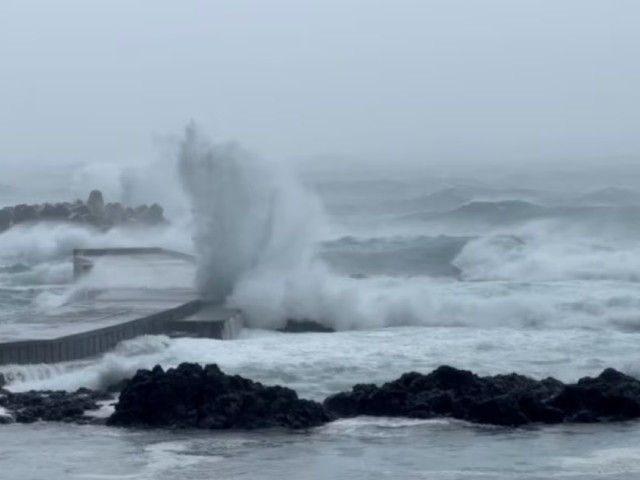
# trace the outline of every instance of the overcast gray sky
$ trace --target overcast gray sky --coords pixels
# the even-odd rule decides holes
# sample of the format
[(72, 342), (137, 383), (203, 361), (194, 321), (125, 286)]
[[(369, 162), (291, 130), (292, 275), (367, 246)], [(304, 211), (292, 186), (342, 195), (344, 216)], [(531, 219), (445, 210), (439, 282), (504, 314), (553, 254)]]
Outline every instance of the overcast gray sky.
[(266, 155), (292, 157), (327, 154), (388, 158), (520, 159), (628, 155), (640, 154), (640, 0), (235, 0), (1, 0), (0, 13), (0, 161), (136, 161), (153, 155), (153, 136), (178, 132), (189, 119), (196, 119), (217, 140), (235, 139)]

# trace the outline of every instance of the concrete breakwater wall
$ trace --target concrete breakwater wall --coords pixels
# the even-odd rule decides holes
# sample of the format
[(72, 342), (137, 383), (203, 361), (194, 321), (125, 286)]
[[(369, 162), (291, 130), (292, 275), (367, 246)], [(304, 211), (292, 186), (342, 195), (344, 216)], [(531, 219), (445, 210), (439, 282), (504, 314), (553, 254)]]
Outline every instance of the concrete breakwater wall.
[(200, 311), (203, 305), (202, 301), (194, 300), (178, 307), (124, 323), (52, 339), (9, 342), (0, 344), (0, 365), (15, 364), (31, 364), (64, 362), (94, 357), (111, 350), (120, 342), (143, 335), (156, 335), (163, 334), (173, 336), (197, 336), (227, 340), (237, 337), (242, 327), (242, 317), (238, 312), (229, 314), (224, 318), (213, 320), (186, 321), (182, 320)]
[(73, 249), (73, 265), (74, 279), (78, 279), (83, 275), (89, 272), (93, 266), (93, 258), (112, 256), (128, 256), (151, 255), (156, 255), (183, 260), (190, 263), (195, 263), (195, 256), (172, 250), (154, 247), (133, 247), (129, 248), (111, 248)]
[[(197, 292), (171, 301), (172, 292), (168, 292), (169, 300), (147, 293), (141, 295), (134, 290), (129, 291), (135, 297), (125, 295), (116, 296), (115, 303), (122, 302), (122, 310), (126, 313), (121, 323), (93, 328), (87, 326), (83, 331), (54, 338), (12, 341), (0, 344), (0, 365), (56, 363), (91, 358), (112, 350), (118, 343), (143, 335), (158, 335), (202, 337), (226, 340), (236, 338), (243, 326), (243, 318), (239, 311), (206, 303), (198, 299), (186, 301), (197, 296)], [(78, 279), (93, 269), (95, 258), (112, 257), (121, 257), (132, 262), (139, 261), (142, 256), (147, 264), (157, 264), (169, 276), (176, 273), (176, 264), (166, 264), (166, 258), (178, 260), (180, 264), (194, 264), (195, 258), (191, 255), (166, 249), (146, 248), (117, 248), (77, 249), (73, 251), (74, 278)], [(85, 324), (89, 325), (92, 319), (100, 320), (100, 316), (93, 311), (87, 313)], [(115, 300), (101, 296), (95, 303), (103, 306)], [(144, 305), (136, 316), (136, 306), (140, 304)]]

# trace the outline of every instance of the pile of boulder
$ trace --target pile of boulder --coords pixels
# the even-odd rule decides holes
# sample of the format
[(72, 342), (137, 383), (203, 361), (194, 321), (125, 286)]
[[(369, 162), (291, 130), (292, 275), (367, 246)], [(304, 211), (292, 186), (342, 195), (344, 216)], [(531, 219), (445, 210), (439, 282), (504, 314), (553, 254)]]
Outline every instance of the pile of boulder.
[(22, 204), (13, 206), (8, 206), (0, 209), (0, 233), (16, 225), (40, 222), (63, 222), (79, 224), (90, 226), (103, 230), (107, 230), (116, 226), (154, 226), (166, 223), (163, 208), (155, 203), (150, 206), (142, 205), (135, 207), (124, 206), (120, 203), (105, 203), (102, 192), (98, 190), (92, 190), (86, 202), (79, 200), (72, 203), (68, 202), (52, 204), (48, 203), (37, 205)]

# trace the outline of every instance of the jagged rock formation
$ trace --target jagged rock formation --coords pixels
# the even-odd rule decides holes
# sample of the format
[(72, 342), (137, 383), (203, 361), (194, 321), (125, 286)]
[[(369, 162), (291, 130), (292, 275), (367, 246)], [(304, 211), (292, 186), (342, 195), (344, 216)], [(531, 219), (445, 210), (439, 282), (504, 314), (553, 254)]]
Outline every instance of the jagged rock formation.
[(88, 411), (100, 409), (98, 402), (110, 398), (102, 393), (84, 389), (80, 389), (75, 392), (53, 391), (37, 391), (14, 393), (0, 388), (0, 405), (7, 413), (0, 416), (0, 423), (32, 423), (38, 421), (54, 421), (63, 422), (86, 423), (94, 420), (84, 414)]
[(530, 423), (544, 423), (551, 424), (567, 422), (591, 423), (626, 420), (640, 418), (640, 381), (612, 369), (606, 369), (596, 378), (586, 377), (573, 384), (565, 384), (553, 378), (549, 378), (539, 381), (517, 374), (480, 377), (468, 371), (442, 366), (427, 375), (414, 372), (404, 374), (398, 379), (380, 386), (369, 384), (357, 385), (349, 392), (340, 393), (327, 398), (324, 403), (326, 408), (342, 418), (363, 415), (420, 418), (448, 417), (480, 423), (509, 426), (518, 426)]
[(105, 203), (102, 193), (98, 190), (93, 190), (86, 202), (78, 200), (73, 203), (66, 202), (62, 203), (34, 205), (21, 204), (0, 209), (0, 233), (12, 227), (20, 224), (40, 222), (67, 222), (91, 226), (104, 230), (117, 226), (151, 226), (166, 223), (163, 208), (155, 203), (150, 206), (144, 205), (133, 208), (125, 206), (119, 203)]
[[(124, 427), (194, 428), (211, 429), (248, 429), (282, 427), (295, 429), (319, 426), (341, 417), (352, 417), (361, 415), (416, 418), (422, 419), (448, 417), (479, 423), (515, 427), (527, 424), (588, 423), (620, 421), (640, 418), (640, 381), (613, 369), (606, 369), (596, 378), (586, 377), (573, 384), (565, 384), (553, 378), (538, 381), (518, 374), (481, 377), (468, 371), (442, 366), (427, 375), (411, 372), (381, 386), (362, 384), (354, 386), (352, 390), (330, 396), (321, 404), (299, 398), (295, 391), (281, 386), (266, 386), (240, 376), (225, 375), (216, 365), (201, 366), (189, 362), (165, 371), (159, 365), (150, 370), (139, 370), (132, 379), (114, 385), (113, 392), (122, 389), (114, 414), (106, 421), (108, 425)], [(75, 392), (38, 392), (12, 393), (0, 387), (0, 423), (46, 421), (57, 421), (83, 423), (96, 422), (85, 412), (98, 409), (100, 401), (112, 398), (110, 394), (81, 389)]]
[(266, 386), (240, 376), (226, 375), (214, 364), (203, 367), (197, 364), (183, 363), (176, 368), (165, 371), (158, 365), (152, 370), (139, 370), (122, 391), (114, 413), (108, 420), (108, 425), (121, 426), (139, 426), (216, 429), (249, 429), (273, 427), (306, 428), (322, 425), (332, 420), (333, 416), (321, 405), (315, 402), (298, 398), (296, 391), (280, 386)]

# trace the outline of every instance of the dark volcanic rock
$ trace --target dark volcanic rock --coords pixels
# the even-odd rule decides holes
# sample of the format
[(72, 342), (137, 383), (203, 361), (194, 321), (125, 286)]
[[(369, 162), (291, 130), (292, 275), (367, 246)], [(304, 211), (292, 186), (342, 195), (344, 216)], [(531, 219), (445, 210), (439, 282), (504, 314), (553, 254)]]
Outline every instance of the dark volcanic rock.
[(550, 402), (551, 406), (566, 412), (568, 421), (585, 422), (616, 421), (640, 418), (640, 381), (610, 368), (605, 370), (596, 378), (586, 377), (581, 379), (575, 384), (568, 385), (555, 397)]
[[(620, 421), (640, 418), (640, 381), (612, 369), (605, 370), (596, 378), (584, 377), (574, 384), (565, 384), (550, 377), (540, 381), (516, 374), (479, 377), (471, 372), (443, 366), (426, 375), (412, 372), (379, 387), (372, 384), (355, 385), (351, 391), (329, 396), (323, 405), (299, 398), (294, 390), (278, 386), (267, 386), (239, 376), (226, 375), (215, 365), (202, 366), (183, 362), (179, 367), (165, 371), (157, 365), (153, 370), (139, 370), (132, 380), (119, 382), (112, 390), (121, 392), (115, 411), (106, 423), (113, 426), (221, 429), (249, 429), (275, 427), (308, 428), (324, 424), (337, 418), (361, 415), (419, 418), (449, 417), (473, 422), (506, 426), (518, 426), (531, 423), (596, 422)], [(38, 392), (12, 393), (0, 387), (0, 405), (10, 413), (0, 418), (0, 423), (45, 421), (82, 422), (96, 421), (86, 416), (86, 411), (99, 409), (98, 401), (112, 398), (107, 394), (81, 389), (75, 392)]]
[(68, 220), (69, 222), (83, 224), (81, 223), (85, 223), (85, 216), (78, 213), (73, 213), (69, 216)]
[(165, 372), (159, 365), (152, 370), (140, 370), (122, 391), (114, 413), (108, 420), (108, 424), (118, 426), (140, 426), (213, 429), (249, 429), (273, 427), (306, 428), (321, 425), (332, 420), (332, 416), (320, 404), (299, 398), (294, 390), (278, 386), (265, 386), (239, 376), (226, 375), (215, 365), (201, 366), (197, 364), (184, 363)]
[(90, 209), (86, 204), (82, 203), (77, 203), (72, 207), (71, 212), (72, 210), (72, 215), (77, 215), (82, 216), (91, 214), (91, 210)]
[(42, 206), (40, 210), (40, 218), (44, 220), (65, 220), (69, 218), (71, 214), (71, 209), (69, 205), (63, 203), (51, 204), (47, 203)]
[(6, 230), (11, 226), (13, 219), (13, 215), (14, 207), (5, 207), (0, 210), (0, 233)]
[(125, 387), (128, 384), (130, 380), (129, 378), (125, 378), (109, 385), (104, 389), (107, 394), (119, 394)]
[(39, 216), (37, 207), (30, 205), (21, 204), (14, 207), (13, 216), (13, 225), (37, 220)]
[(98, 401), (106, 398), (104, 394), (86, 389), (80, 389), (75, 392), (53, 391), (35, 391), (19, 393), (14, 393), (3, 390), (0, 396), (0, 406), (4, 407), (17, 423), (31, 423), (39, 421), (86, 422), (85, 412), (99, 409)]
[(606, 370), (596, 378), (583, 378), (576, 383), (566, 385), (559, 381), (551, 378), (539, 381), (515, 374), (480, 377), (471, 372), (443, 366), (426, 375), (413, 372), (404, 374), (400, 378), (379, 387), (371, 384), (356, 385), (351, 392), (338, 393), (326, 399), (324, 403), (326, 408), (341, 417), (364, 415), (421, 418), (429, 418), (446, 416), (473, 422), (510, 426), (517, 426), (530, 423), (594, 422), (613, 421), (640, 418), (640, 381), (611, 369)]
[(138, 218), (145, 215), (146, 212), (149, 208), (149, 206), (145, 204), (137, 206), (133, 210), (133, 215)]
[(118, 203), (109, 203), (105, 206), (104, 213), (105, 217), (114, 224), (119, 224), (125, 221), (126, 217), (125, 213), (125, 209), (122, 204)]
[(316, 322), (312, 320), (305, 320), (289, 319), (283, 328), (278, 329), (278, 331), (289, 333), (328, 333), (335, 332), (335, 330), (320, 323)]
[(162, 207), (156, 203), (154, 203), (149, 207), (140, 212), (138, 216), (138, 220), (144, 223), (152, 225), (156, 225), (164, 222), (164, 211)]
[(86, 203), (91, 213), (98, 215), (102, 214), (104, 209), (104, 201), (102, 193), (100, 190), (92, 190), (90, 194)]

